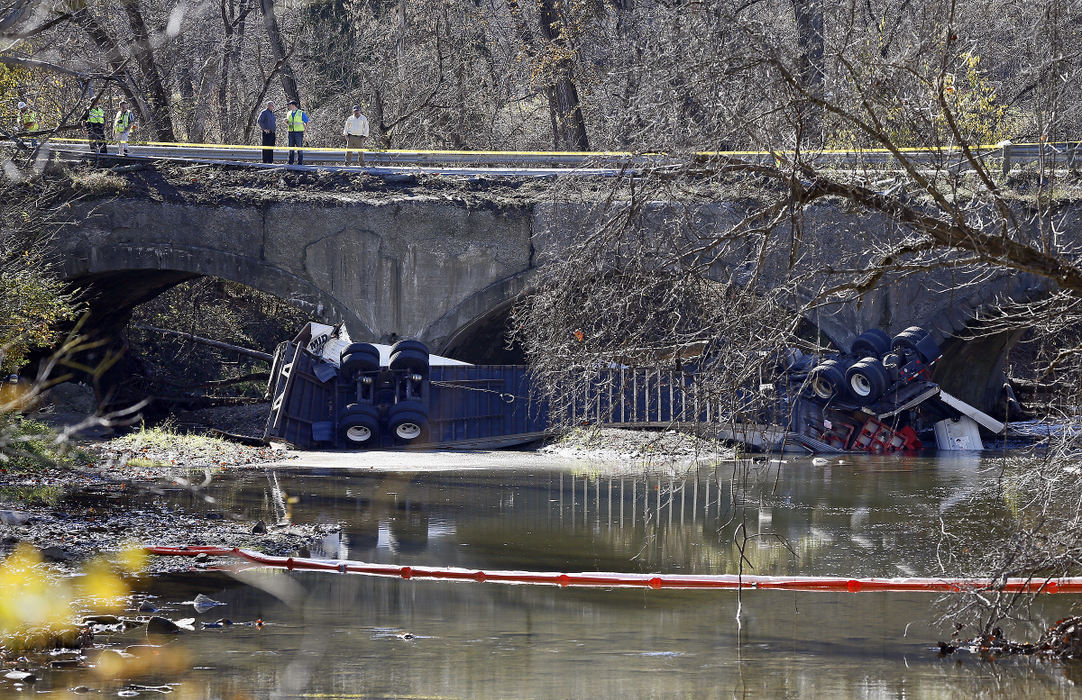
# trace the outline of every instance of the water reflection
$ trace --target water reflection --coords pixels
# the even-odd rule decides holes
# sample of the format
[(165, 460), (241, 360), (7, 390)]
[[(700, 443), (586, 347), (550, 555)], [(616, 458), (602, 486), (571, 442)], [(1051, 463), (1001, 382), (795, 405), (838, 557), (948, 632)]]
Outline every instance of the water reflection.
[[(193, 671), (181, 678), (151, 677), (154, 682), (181, 681), (180, 694), (193, 697), (676, 697), (843, 696), (872, 698), (1002, 694), (1073, 694), (1072, 667), (1011, 658), (994, 665), (938, 659), (930, 647), (946, 635), (936, 624), (935, 596), (916, 594), (854, 594), (759, 591), (743, 593), (737, 624), (737, 595), (732, 591), (603, 590), (379, 579), (332, 574), (247, 571), (242, 582), (219, 573), (195, 573), (148, 580), (146, 590), (164, 604), (203, 593), (229, 604), (200, 618), (265, 619), (264, 625), (189, 633), (174, 642), (190, 656)], [(934, 574), (938, 515), (957, 507), (989, 475), (974, 458), (946, 461), (870, 458), (821, 468), (807, 462), (767, 463), (659, 472), (582, 469), (480, 472), (255, 475), (214, 486), (215, 509), (229, 509), (253, 518), (340, 523), (342, 530), (319, 544), (311, 554), (392, 563), (510, 569), (734, 573), (740, 566), (736, 534), (747, 532), (745, 571), (763, 574), (878, 575)], [(1035, 637), (1041, 625), (1064, 614), (1075, 600), (1065, 596), (1042, 599), (1032, 624), (1015, 629), (1016, 636)], [(44, 679), (58, 689), (63, 681)]]
[[(932, 554), (938, 534), (938, 515), (964, 502), (982, 478), (976, 458), (943, 461), (872, 458), (819, 467), (800, 461), (754, 463), (668, 472), (632, 474), (566, 470), (486, 473), (295, 475), (285, 478), (294, 522), (339, 522), (343, 528), (311, 553), (316, 556), (361, 559), (389, 563), (478, 567), (697, 573), (737, 573), (743, 551), (744, 571), (765, 574), (868, 575), (927, 575), (936, 573)], [(252, 518), (277, 518), (273, 484), (261, 476), (219, 486), (217, 501)]]

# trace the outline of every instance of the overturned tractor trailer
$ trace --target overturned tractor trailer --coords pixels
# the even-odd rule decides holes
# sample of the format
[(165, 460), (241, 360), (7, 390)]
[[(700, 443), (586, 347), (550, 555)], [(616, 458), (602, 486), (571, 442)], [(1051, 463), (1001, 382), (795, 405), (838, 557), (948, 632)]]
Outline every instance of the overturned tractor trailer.
[(918, 450), (925, 446), (921, 438), (933, 441), (939, 450), (981, 450), (983, 446), (980, 429), (999, 435), (1006, 429), (1003, 423), (942, 390), (931, 378), (932, 370), (942, 354), (937, 344), (923, 328), (913, 326), (891, 337), (880, 329), (870, 329), (856, 337), (848, 353), (839, 353), (813, 366), (808, 357), (791, 365), (788, 372), (789, 386), (799, 387), (792, 402), (791, 421), (786, 437), (805, 448), (818, 452), (858, 451), (881, 454)]
[[(573, 401), (561, 423), (654, 428), (712, 425), (719, 437), (758, 450), (812, 453), (851, 452), (886, 454), (919, 450), (934, 443), (941, 450), (982, 450), (980, 428), (999, 435), (1005, 425), (941, 390), (929, 377), (941, 351), (924, 330), (913, 327), (892, 338), (876, 328), (859, 335), (849, 351), (823, 359), (793, 351), (778, 393), (780, 404), (772, 424), (738, 423), (722, 420), (724, 409), (699, 395), (699, 377), (694, 372), (655, 368), (612, 367), (597, 372), (591, 389)], [(302, 448), (377, 449), (412, 447), (471, 448), (509, 447), (538, 440), (548, 434), (550, 409), (532, 384), (525, 365), (474, 365), (431, 354), (421, 342), (406, 339), (392, 345), (353, 342), (344, 327), (310, 323), (293, 339), (276, 348), (268, 389), (271, 405), (264, 437), (284, 441)]]
[(345, 327), (308, 323), (294, 339), (280, 344), (274, 353), (268, 390), (271, 406), (264, 438), (282, 440), (302, 448), (376, 449), (428, 445), (469, 448), (497, 448), (532, 442), (544, 436), (548, 420), (541, 404), (532, 400), (525, 367), (474, 365), (430, 354), (422, 342), (406, 339), (391, 345), (352, 342)]

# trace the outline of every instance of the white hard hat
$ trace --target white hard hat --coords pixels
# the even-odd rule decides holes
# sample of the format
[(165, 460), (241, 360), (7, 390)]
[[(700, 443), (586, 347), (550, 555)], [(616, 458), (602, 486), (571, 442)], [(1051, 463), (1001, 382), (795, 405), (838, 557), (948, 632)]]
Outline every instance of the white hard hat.
[(18, 103), (17, 108), (21, 110), (27, 107), (27, 103), (21, 101), (19, 102)]

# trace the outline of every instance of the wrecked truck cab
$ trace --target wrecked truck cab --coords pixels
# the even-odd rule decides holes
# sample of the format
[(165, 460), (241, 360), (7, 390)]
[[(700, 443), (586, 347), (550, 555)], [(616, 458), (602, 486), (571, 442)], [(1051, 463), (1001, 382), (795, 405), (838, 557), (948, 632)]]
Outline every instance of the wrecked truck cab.
[(829, 357), (811, 369), (792, 403), (791, 428), (797, 443), (812, 451), (851, 451), (886, 454), (922, 449), (922, 434), (942, 450), (983, 450), (979, 428), (998, 434), (1003, 432), (1005, 425), (944, 391), (931, 380), (932, 369), (943, 353), (925, 329), (914, 326), (899, 333), (892, 339), (879, 329), (870, 329), (859, 335), (848, 352)]

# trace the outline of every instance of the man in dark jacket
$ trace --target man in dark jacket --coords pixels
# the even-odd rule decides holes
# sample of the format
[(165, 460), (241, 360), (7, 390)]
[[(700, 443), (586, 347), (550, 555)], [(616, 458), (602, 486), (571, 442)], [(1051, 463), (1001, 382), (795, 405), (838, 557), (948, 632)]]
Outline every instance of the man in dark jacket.
[(260, 114), (257, 122), (262, 131), (262, 163), (273, 163), (274, 159), (274, 153), (273, 148), (276, 138), (276, 118), (273, 109), (273, 103), (268, 102), (265, 109)]

